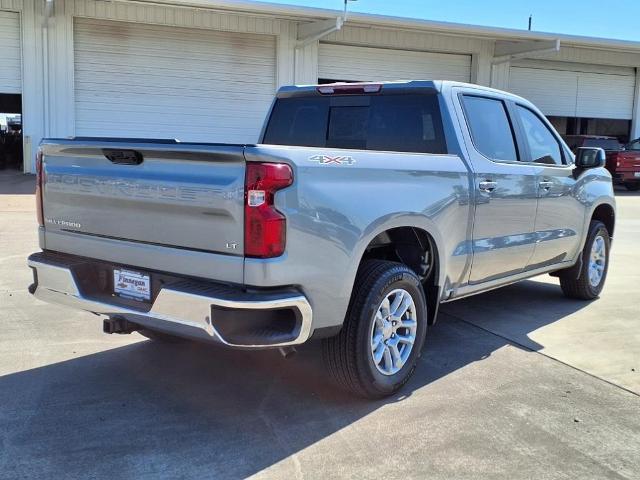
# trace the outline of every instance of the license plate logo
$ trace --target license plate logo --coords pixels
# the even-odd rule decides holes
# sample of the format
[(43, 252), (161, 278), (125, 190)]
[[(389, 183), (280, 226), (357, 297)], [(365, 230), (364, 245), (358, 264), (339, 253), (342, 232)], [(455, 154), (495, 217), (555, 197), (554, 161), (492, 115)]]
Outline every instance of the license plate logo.
[(114, 293), (119, 296), (137, 300), (150, 300), (151, 296), (150, 281), (150, 276), (137, 272), (126, 270), (116, 270), (114, 272)]

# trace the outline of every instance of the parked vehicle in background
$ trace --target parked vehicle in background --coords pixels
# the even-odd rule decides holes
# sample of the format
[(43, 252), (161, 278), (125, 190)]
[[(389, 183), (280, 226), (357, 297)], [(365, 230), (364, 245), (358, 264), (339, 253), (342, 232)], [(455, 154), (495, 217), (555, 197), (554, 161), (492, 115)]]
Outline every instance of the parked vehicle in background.
[(327, 367), (342, 386), (371, 399), (394, 393), (408, 381), (420, 357), (429, 325), (435, 322), (439, 305), (547, 272), (559, 277), (562, 291), (570, 298), (595, 299), (604, 287), (615, 223), (615, 203), (610, 175), (604, 167), (604, 150), (580, 147), (576, 159), (542, 113), (526, 99), (493, 89), (463, 83), (418, 81), (290, 87), (280, 88), (258, 145), (182, 143), (176, 141), (92, 138), (44, 139), (37, 159), (39, 236), (41, 251), (28, 258), (35, 277), (29, 290), (38, 298), (107, 316), (103, 329), (109, 333), (139, 332), (152, 339), (190, 338), (240, 349), (279, 348), (288, 356), (292, 347), (314, 338), (322, 339)]
[[(640, 190), (640, 138), (630, 142), (624, 146), (624, 150), (618, 152), (612, 160), (609, 169), (612, 173), (614, 180), (622, 182), (628, 190), (635, 191)], [(611, 170), (615, 167), (615, 171)]]
[(612, 175), (614, 182), (624, 185), (628, 190), (635, 191), (640, 190), (640, 139), (635, 140), (626, 145), (622, 145), (616, 137), (586, 135), (568, 135), (563, 137), (567, 144), (574, 152), (581, 147), (597, 147), (605, 150), (607, 160), (606, 167)]

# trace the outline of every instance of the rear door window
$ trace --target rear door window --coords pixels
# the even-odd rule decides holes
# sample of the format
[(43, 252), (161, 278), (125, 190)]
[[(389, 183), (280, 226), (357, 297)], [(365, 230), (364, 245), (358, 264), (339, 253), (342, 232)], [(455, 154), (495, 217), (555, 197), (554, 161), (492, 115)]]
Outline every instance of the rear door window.
[(582, 146), (587, 147), (594, 147), (601, 148), (608, 151), (619, 151), (622, 147), (618, 140), (613, 138), (612, 139), (592, 138), (586, 138)]
[(629, 143), (626, 147), (627, 150), (640, 151), (640, 138), (639, 140), (635, 140)]
[(464, 109), (473, 142), (477, 150), (489, 159), (505, 161), (518, 161), (518, 156), (513, 131), (504, 102), (498, 99), (467, 95), (463, 95)]
[(407, 152), (442, 154), (447, 152), (437, 95), (359, 95), (352, 98), (346, 96), (306, 97), (295, 97), (278, 99), (268, 122), (263, 141), (268, 144)]

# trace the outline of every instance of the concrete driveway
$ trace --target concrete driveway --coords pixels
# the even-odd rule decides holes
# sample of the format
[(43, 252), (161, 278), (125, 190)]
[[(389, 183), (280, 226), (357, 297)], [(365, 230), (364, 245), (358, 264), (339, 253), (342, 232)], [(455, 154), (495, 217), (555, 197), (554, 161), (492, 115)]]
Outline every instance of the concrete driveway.
[(640, 395), (640, 298), (639, 294), (640, 280), (640, 193), (632, 194), (620, 189), (617, 193), (617, 211), (618, 217), (612, 251), (612, 258), (604, 291), (597, 301), (585, 302), (566, 299), (558, 287), (558, 280), (548, 275), (471, 298), (448, 304), (442, 309), (447, 313), (532, 350), (536, 351), (627, 389)]
[[(33, 195), (16, 193), (18, 180), (0, 174), (0, 478), (110, 478), (324, 478), (498, 478), (575, 479), (640, 478), (640, 347), (637, 287), (639, 283), (640, 195), (621, 194), (613, 263), (602, 299), (587, 304), (563, 299), (554, 279), (544, 277), (443, 307), (439, 323), (432, 330), (417, 372), (400, 397), (369, 403), (352, 398), (328, 384), (316, 345), (306, 346), (294, 360), (284, 360), (276, 352), (230, 352), (195, 344), (163, 345), (132, 336), (103, 336), (99, 317), (37, 302), (25, 290), (31, 279), (24, 257), (37, 249)], [(23, 180), (19, 191), (31, 192), (30, 177)]]

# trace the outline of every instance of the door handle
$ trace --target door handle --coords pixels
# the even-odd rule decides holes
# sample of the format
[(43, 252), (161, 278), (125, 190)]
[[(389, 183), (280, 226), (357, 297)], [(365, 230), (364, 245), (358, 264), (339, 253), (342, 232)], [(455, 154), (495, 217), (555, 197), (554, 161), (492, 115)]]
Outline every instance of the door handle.
[(539, 186), (541, 189), (548, 190), (553, 186), (553, 182), (549, 181), (540, 181), (539, 184)]
[(487, 180), (479, 182), (479, 190), (480, 190), (484, 192), (491, 192), (497, 187), (497, 183), (493, 181)]

